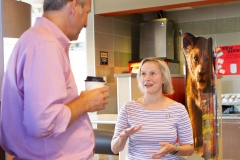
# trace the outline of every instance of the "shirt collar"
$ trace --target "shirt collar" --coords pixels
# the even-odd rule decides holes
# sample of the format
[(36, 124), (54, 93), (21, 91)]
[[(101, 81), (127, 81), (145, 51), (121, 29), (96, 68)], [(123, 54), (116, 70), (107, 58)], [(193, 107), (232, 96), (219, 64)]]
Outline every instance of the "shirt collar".
[(34, 26), (44, 26), (48, 28), (52, 32), (54, 37), (56, 37), (56, 38), (65, 50), (66, 47), (68, 47), (70, 41), (64, 33), (53, 23), (46, 18), (44, 17), (37, 17), (35, 22)]

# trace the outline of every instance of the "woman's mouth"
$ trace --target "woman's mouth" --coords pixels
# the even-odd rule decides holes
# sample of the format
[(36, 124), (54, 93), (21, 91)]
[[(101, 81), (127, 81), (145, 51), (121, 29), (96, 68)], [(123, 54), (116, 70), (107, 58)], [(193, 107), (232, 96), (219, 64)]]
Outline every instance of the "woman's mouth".
[(152, 84), (145, 84), (144, 86), (148, 87), (154, 85)]

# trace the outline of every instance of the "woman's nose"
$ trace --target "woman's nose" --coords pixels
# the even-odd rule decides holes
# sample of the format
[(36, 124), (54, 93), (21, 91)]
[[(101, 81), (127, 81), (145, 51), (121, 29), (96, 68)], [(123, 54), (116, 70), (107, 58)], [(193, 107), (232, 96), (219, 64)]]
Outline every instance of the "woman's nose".
[(150, 79), (150, 75), (148, 74), (146, 74), (145, 79)]

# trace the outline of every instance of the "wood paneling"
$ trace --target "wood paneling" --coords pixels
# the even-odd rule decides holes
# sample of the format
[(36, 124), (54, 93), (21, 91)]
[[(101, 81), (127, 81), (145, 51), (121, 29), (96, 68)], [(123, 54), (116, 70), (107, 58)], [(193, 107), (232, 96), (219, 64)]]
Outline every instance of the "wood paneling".
[(222, 120), (222, 135), (223, 153), (223, 159), (229, 159), (236, 160), (240, 160), (239, 143), (240, 145), (240, 120), (224, 120), (226, 119)]

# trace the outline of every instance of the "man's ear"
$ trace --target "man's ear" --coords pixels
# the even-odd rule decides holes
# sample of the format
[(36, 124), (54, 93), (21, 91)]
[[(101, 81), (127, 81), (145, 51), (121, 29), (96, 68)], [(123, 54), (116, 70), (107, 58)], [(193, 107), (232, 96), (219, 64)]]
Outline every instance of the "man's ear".
[(72, 0), (74, 1), (69, 1), (67, 5), (68, 5), (69, 9), (69, 12), (71, 15), (75, 15), (77, 10), (78, 4), (78, 0)]

